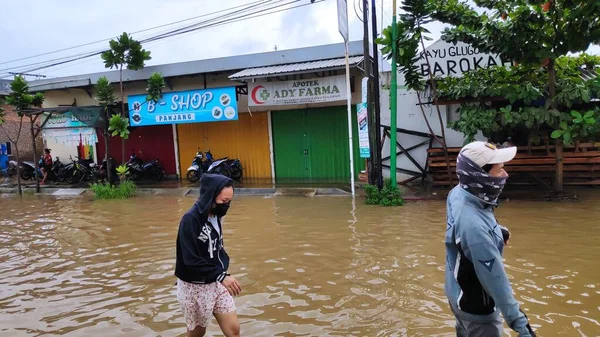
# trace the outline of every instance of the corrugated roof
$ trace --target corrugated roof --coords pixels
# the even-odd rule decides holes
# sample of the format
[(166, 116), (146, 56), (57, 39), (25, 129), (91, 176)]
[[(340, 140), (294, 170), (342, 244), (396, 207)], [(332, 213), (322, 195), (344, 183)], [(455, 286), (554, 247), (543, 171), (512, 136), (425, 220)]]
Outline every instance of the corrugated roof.
[[(145, 81), (155, 72), (161, 73), (165, 78), (217, 72), (234, 71), (247, 68), (286, 64), (336, 58), (344, 56), (345, 50), (343, 43), (333, 44), (285, 50), (218, 58), (149, 66), (137, 71), (123, 70), (123, 82), (140, 81)], [(101, 76), (106, 76), (110, 82), (119, 83), (119, 71), (114, 70), (104, 72), (33, 81), (28, 84), (33, 91), (41, 91), (89, 86), (95, 83)], [(363, 54), (363, 41), (353, 41), (349, 43), (349, 55)]]
[[(345, 68), (345, 57), (343, 58), (337, 58), (333, 59), (312, 61), (308, 62), (294, 63), (282, 65), (278, 65), (259, 67), (246, 69), (230, 76), (229, 79), (236, 80), (256, 78), (276, 76), (305, 72), (310, 72), (318, 70), (326, 70), (341, 69)], [(348, 58), (351, 67), (356, 65), (363, 61), (364, 57), (362, 56), (353, 56)]]

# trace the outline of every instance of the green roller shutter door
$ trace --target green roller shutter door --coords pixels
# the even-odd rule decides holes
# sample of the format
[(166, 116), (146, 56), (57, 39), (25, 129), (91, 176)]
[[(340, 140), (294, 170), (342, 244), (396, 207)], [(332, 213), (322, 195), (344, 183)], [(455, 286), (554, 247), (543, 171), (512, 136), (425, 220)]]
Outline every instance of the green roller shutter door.
[[(280, 182), (288, 180), (304, 180), (310, 182), (348, 182), (350, 177), (349, 167), (347, 112), (345, 106), (301, 110), (281, 111), (273, 113), (273, 134), (276, 178)], [(364, 160), (359, 158), (359, 153), (355, 109), (353, 107), (353, 129), (355, 172), (356, 176), (364, 167)]]

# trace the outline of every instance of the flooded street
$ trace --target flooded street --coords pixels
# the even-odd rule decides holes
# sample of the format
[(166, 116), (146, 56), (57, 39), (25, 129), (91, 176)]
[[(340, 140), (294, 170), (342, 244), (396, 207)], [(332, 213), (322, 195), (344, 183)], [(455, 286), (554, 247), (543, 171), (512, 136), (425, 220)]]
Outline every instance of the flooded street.
[[(445, 210), (444, 202), (410, 203), (401, 208), (387, 209), (365, 206), (360, 198), (354, 207), (350, 198), (237, 197), (224, 224), (225, 246), (232, 259), (230, 272), (242, 283), (243, 295), (235, 299), (244, 336), (454, 336), (454, 322), (443, 291)], [(114, 202), (92, 202), (85, 198), (59, 199), (48, 197), (4, 197), (0, 202), (0, 336), (181, 336), (186, 328), (175, 295), (174, 259), (176, 233), (180, 217), (196, 199), (187, 197), (146, 197)], [(600, 277), (598, 240), (600, 212), (599, 199), (570, 203), (508, 202), (498, 209), (498, 219), (512, 230), (511, 245), (505, 252), (507, 268), (516, 293), (539, 336), (600, 336)], [(207, 336), (222, 336), (214, 320)]]

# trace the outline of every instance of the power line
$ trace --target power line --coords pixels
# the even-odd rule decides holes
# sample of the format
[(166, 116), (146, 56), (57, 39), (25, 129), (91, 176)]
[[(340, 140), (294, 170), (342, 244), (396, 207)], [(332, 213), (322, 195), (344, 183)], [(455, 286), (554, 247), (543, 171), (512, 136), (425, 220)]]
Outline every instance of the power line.
[[(139, 41), (145, 43), (151, 42), (167, 38), (200, 30), (206, 28), (247, 20), (260, 17), (267, 15), (289, 10), (313, 4), (313, 2), (285, 8), (277, 10), (272, 10), (298, 2), (303, 0), (295, 0), (285, 4), (279, 5), (264, 9), (265, 8), (252, 12), (245, 16), (240, 15), (240, 11), (237, 12), (237, 17), (226, 19), (222, 18), (235, 13), (229, 13), (221, 17), (217, 17), (187, 26), (183, 27), (155, 36)], [(76, 57), (63, 61), (45, 65), (31, 69), (27, 69), (28, 72), (38, 70), (44, 69), (76, 61), (101, 54), (104, 50), (101, 51), (93, 52)], [(254, 4), (241, 11), (243, 11), (261, 6), (256, 6), (256, 3), (251, 3)], [(325, 0), (314, 1), (314, 3), (324, 2)], [(211, 22), (219, 19), (223, 19), (221, 21)], [(284, 0), (280, 0), (275, 3), (283, 1)]]
[[(104, 48), (98, 50), (66, 56), (39, 62), (6, 68), (5, 67), (4, 71), (19, 69), (25, 69), (33, 66), (37, 66), (41, 69), (41, 65), (52, 66), (53, 62), (69, 59), (78, 60), (78, 59), (98, 55), (108, 49)], [(237, 9), (245, 7), (236, 13), (244, 12), (255, 7), (260, 7), (256, 5), (259, 5), (268, 3), (274, 0), (268, 0), (266, 1), (262, 0), (260, 1), (256, 1), (249, 4), (240, 5), (195, 17), (177, 21), (173, 23), (167, 24), (144, 30), (142, 31), (147, 31), (162, 27), (195, 19), (207, 16)], [(219, 17), (214, 18), (198, 22), (200, 23), (205, 22), (209, 22)], [(225, 15), (232, 15), (235, 12), (230, 12)], [(158, 34), (162, 34), (170, 31), (162, 31)], [(97, 43), (95, 42), (85, 44), (86, 45)], [(78, 48), (75, 46), (67, 49)], [(56, 65), (62, 64), (62, 62), (58, 62)], [(107, 39), (99, 42), (111, 40)], [(181, 26), (185, 28), (190, 26)], [(54, 52), (46, 53), (47, 55)], [(277, 0), (282, 1), (284, 0)]]
[[(22, 58), (1, 62), (0, 61), (0, 65), (8, 64), (38, 57), (43, 56), (49, 55), (61, 52), (75, 49), (99, 43), (108, 41), (115, 37), (111, 38), (103, 39), (74, 46), (56, 50), (44, 53)], [(141, 33), (176, 24), (200, 18), (230, 10), (239, 8), (248, 5), (248, 4), (244, 4), (221, 10), (189, 18), (153, 27), (130, 33), (133, 34)], [(261, 0), (250, 3), (251, 4), (255, 4), (261, 2), (269, 2), (272, 0)]]

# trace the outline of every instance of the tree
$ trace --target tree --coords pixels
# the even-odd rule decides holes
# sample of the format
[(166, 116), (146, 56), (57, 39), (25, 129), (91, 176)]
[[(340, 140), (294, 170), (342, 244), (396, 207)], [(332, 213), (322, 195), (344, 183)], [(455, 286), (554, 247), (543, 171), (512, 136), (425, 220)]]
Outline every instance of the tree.
[[(111, 182), (112, 166), (109, 153), (109, 144), (108, 140), (110, 135), (114, 136), (118, 136), (124, 139), (128, 139), (130, 133), (129, 129), (129, 120), (122, 115), (112, 113), (116, 100), (114, 88), (105, 76), (98, 79), (95, 86), (96, 98), (103, 109), (105, 123), (103, 126), (103, 132), (105, 143), (107, 162), (107, 178), (109, 183)], [(150, 101), (157, 102), (162, 98), (162, 91), (166, 85), (164, 78), (158, 73), (153, 73), (148, 80), (147, 85), (147, 96), (144, 105)]]
[(600, 63), (600, 57), (583, 54), (577, 56), (561, 56), (556, 61), (557, 84), (556, 109), (549, 109), (544, 106), (546, 100), (543, 96), (547, 86), (547, 68), (539, 66), (531, 66), (522, 64), (508, 68), (499, 66), (467, 72), (460, 78), (438, 78), (438, 91), (439, 99), (449, 101), (460, 100), (467, 101), (460, 106), (460, 118), (449, 126), (465, 134), (467, 143), (472, 141), (479, 130), (488, 138), (502, 138), (527, 131), (529, 152), (533, 143), (538, 143), (543, 139), (547, 146), (547, 152), (551, 153), (548, 145), (550, 132), (555, 139), (559, 138), (566, 144), (574, 143), (577, 151), (578, 141), (593, 141), (596, 134), (598, 107), (591, 102), (592, 98), (600, 98), (600, 78), (581, 76), (586, 72), (594, 71)]
[[(106, 68), (114, 68), (119, 69), (120, 99), (121, 97), (121, 116), (125, 117), (124, 89), (123, 86), (123, 68), (125, 67), (129, 70), (140, 70), (144, 68), (145, 62), (151, 59), (150, 52), (143, 49), (141, 43), (133, 39), (130, 35), (123, 31), (122, 35), (115, 40), (113, 39), (109, 42), (110, 50), (104, 52), (100, 55), (104, 62)], [(125, 139), (122, 142), (122, 161), (125, 162)]]
[[(32, 94), (29, 93), (29, 87), (23, 76), (15, 76), (14, 80), (10, 83), (11, 91), (5, 102), (13, 107), (19, 118), (19, 127), (16, 136), (12, 136), (7, 130), (4, 130), (8, 138), (15, 146), (15, 151), (18, 163), (20, 163), (19, 143), (22, 131), (23, 123), (23, 119), (27, 113), (30, 113), (33, 107), (41, 107), (44, 100), (44, 96), (42, 93)], [(39, 191), (38, 175), (39, 167), (37, 160), (37, 151), (35, 141), (33, 125), (35, 121), (31, 114), (28, 115), (30, 122), (30, 128), (32, 136), (36, 186), (38, 193)], [(17, 165), (17, 171), (18, 191), (19, 195), (22, 195), (22, 189), (20, 173), (20, 165)]]
[(112, 161), (110, 160), (110, 156), (108, 122), (112, 113), (112, 109), (115, 104), (116, 100), (113, 87), (106, 77), (100, 77), (95, 85), (96, 99), (102, 108), (103, 116), (103, 136), (105, 145), (107, 168), (107, 179), (108, 183), (112, 183)]
[[(465, 42), (482, 52), (501, 55), (505, 59), (534, 68), (542, 66), (546, 69), (547, 90), (542, 94), (545, 99), (544, 109), (556, 111), (559, 107), (557, 84), (557, 59), (562, 56), (587, 50), (591, 44), (600, 44), (600, 1), (544, 0), (475, 0), (476, 9), (463, 0), (430, 0), (432, 11), (432, 18), (452, 26), (443, 32), (443, 39), (450, 42)], [(556, 146), (556, 167), (555, 190), (561, 193), (563, 182), (563, 160), (562, 156), (563, 142), (557, 139)]]
[[(429, 41), (433, 40), (427, 35), (431, 33), (424, 26), (432, 21), (430, 15), (430, 8), (427, 0), (405, 0), (401, 8), (404, 13), (399, 15), (399, 21), (396, 26), (397, 32), (397, 40), (393, 41), (392, 26), (385, 28), (380, 38), (375, 41), (383, 46), (381, 51), (388, 59), (392, 58), (393, 43), (397, 45), (397, 53), (395, 60), (403, 73), (405, 78), (405, 85), (411, 90), (416, 91), (419, 106), (428, 129), (431, 135), (435, 140), (443, 149), (445, 157), (449, 182), (452, 184), (454, 177), (451, 170), (445, 135), (445, 127), (443, 123), (442, 115), (436, 93), (437, 90), (430, 64), (429, 57), (425, 51), (425, 40)], [(428, 79), (434, 93), (434, 101), (440, 125), (442, 138), (439, 138), (433, 130), (424, 109), (421, 96), (426, 87), (426, 83), (422, 76), (418, 63), (423, 55), (428, 65)], [(419, 51), (420, 47), (423, 51), (422, 55)]]

